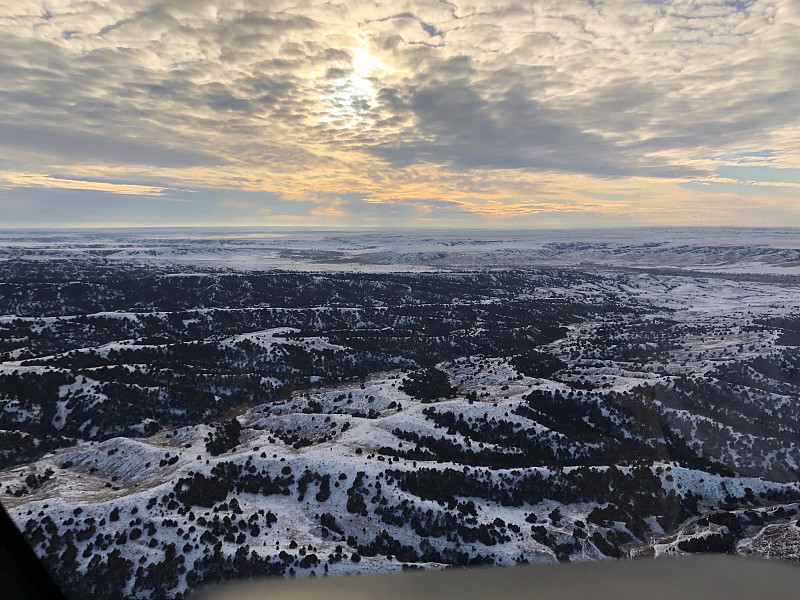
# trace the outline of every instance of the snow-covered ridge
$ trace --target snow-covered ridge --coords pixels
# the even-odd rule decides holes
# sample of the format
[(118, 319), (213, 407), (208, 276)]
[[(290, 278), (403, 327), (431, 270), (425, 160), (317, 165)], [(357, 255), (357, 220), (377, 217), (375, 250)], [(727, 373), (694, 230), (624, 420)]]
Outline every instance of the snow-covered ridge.
[[(179, 598), (206, 582), (232, 577), (360, 572), (451, 565), (586, 560), (710, 551), (797, 558), (800, 451), (800, 297), (793, 277), (698, 273), (755, 260), (789, 266), (797, 246), (793, 231), (685, 231), (599, 233), (582, 240), (576, 232), (316, 233), (281, 235), (180, 232), (42, 234), (36, 239), (4, 233), (11, 242), (0, 254), (0, 498), (33, 545), (74, 597)], [(294, 271), (270, 271), (281, 260)]]

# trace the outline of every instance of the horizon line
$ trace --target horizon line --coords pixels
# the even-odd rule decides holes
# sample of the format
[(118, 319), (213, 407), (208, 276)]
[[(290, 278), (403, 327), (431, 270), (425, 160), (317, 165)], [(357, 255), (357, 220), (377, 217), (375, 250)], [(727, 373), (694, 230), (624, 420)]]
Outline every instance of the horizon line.
[(104, 225), (68, 226), (23, 226), (0, 227), (0, 233), (13, 232), (45, 232), (56, 231), (60, 232), (150, 230), (241, 230), (326, 231), (408, 231), (412, 230), (429, 231), (456, 231), (467, 232), (471, 231), (514, 232), (539, 231), (600, 231), (670, 229), (677, 230), (697, 229), (714, 230), (726, 229), (739, 230), (800, 230), (800, 225), (713, 225), (621, 224), (613, 226), (565, 226), (489, 227), (429, 226), (420, 225), (406, 226), (337, 226), (332, 227), (317, 225)]

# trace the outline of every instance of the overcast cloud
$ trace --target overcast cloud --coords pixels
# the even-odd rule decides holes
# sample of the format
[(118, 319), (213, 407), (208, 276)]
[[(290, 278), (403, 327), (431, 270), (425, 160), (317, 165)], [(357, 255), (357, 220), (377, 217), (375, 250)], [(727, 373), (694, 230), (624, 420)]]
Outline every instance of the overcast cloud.
[[(43, 1), (0, 0), (0, 198), (12, 225), (93, 224), (134, 224), (136, 213), (148, 224), (281, 224), (382, 225), (446, 224), (499, 226), (584, 224), (681, 223), (751, 223), (800, 225), (800, 182), (786, 174), (800, 168), (800, 0), (650, 1), (503, 1), (345, 2), (222, 0), (65, 0)], [(207, 209), (183, 210), (190, 200)], [(82, 188), (91, 200), (78, 200)]]

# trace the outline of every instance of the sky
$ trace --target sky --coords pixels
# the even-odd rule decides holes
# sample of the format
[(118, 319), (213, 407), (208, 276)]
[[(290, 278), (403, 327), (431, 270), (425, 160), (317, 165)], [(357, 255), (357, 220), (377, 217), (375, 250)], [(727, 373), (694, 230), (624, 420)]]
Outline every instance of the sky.
[(658, 0), (412, 1), (332, 2), (268, 0), (0, 0), (0, 227), (166, 226), (475, 227), (507, 228), (657, 225), (725, 225), (800, 226), (800, 0)]

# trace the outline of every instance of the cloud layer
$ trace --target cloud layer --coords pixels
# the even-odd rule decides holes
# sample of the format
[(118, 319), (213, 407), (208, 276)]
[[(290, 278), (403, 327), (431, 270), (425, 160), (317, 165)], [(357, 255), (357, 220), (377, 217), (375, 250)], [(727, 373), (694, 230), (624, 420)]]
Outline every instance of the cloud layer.
[[(342, 3), (235, 0), (68, 0), (38, 1), (0, 0), (0, 206), (16, 203), (14, 224), (41, 224), (41, 205), (75, 202), (75, 189), (100, 194), (110, 205), (105, 222), (131, 223), (131, 206), (139, 206), (145, 222), (171, 224), (227, 223), (371, 225), (390, 224), (528, 225), (579, 224), (599, 218), (613, 223), (751, 222), (752, 217), (800, 225), (800, 182), (784, 175), (800, 167), (800, 77), (796, 56), (800, 32), (800, 0), (647, 1), (445, 1)], [(190, 198), (209, 210), (182, 213), (174, 208)], [(127, 197), (128, 209), (115, 213), (111, 195)], [(69, 224), (89, 223), (79, 209)]]

